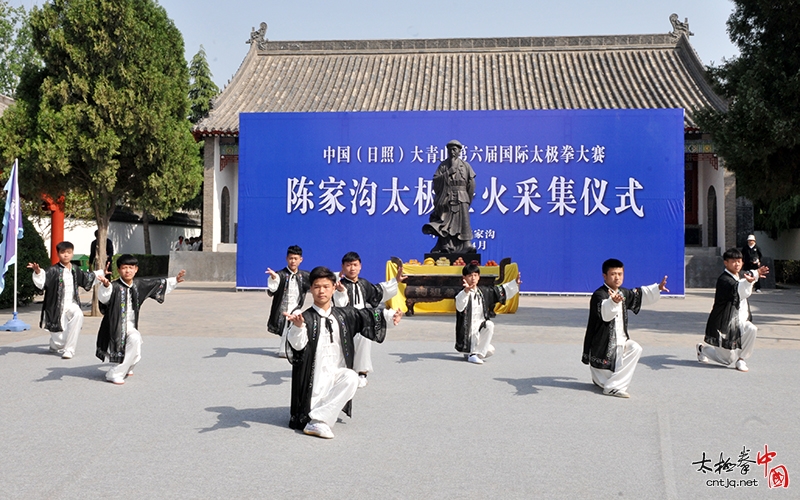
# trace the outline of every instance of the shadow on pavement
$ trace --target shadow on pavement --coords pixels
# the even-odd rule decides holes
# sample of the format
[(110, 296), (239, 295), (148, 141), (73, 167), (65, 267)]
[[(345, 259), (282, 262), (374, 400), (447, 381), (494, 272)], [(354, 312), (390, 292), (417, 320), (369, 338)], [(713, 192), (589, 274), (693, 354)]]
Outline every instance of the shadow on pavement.
[(272, 349), (259, 347), (247, 348), (232, 348), (218, 347), (214, 349), (215, 353), (204, 357), (204, 359), (211, 358), (223, 358), (231, 354), (265, 355), (272, 355)]
[(452, 353), (454, 354), (447, 353), (435, 352), (433, 353), (390, 353), (391, 356), (398, 356), (400, 359), (396, 362), (401, 363), (415, 362), (423, 359), (430, 359), (452, 361), (464, 361), (463, 355), (459, 353)]
[(283, 384), (282, 383), (290, 381), (292, 373), (289, 369), (288, 371), (274, 372), (258, 371), (253, 373), (257, 375), (261, 375), (264, 379), (264, 382), (257, 384), (253, 384), (249, 387), (274, 386)]
[(217, 419), (217, 423), (210, 427), (201, 429), (197, 432), (202, 433), (224, 429), (228, 429), (240, 427), (247, 428), (251, 427), (250, 423), (274, 425), (280, 427), (288, 427), (289, 417), (290, 412), (288, 407), (238, 409), (228, 406), (220, 406), (216, 407), (209, 407), (204, 410), (214, 413), (218, 413)]
[(99, 365), (88, 365), (90, 366), (72, 367), (64, 367), (46, 368), (50, 373), (44, 377), (36, 380), (37, 382), (54, 381), (60, 381), (65, 377), (72, 377), (85, 379), (105, 381), (105, 372)]
[(640, 357), (639, 364), (647, 366), (654, 370), (671, 369), (675, 367), (706, 368), (727, 368), (716, 363), (712, 364), (699, 363), (696, 359), (684, 359), (669, 355), (652, 355)]
[(53, 356), (56, 356), (56, 353), (50, 352), (48, 344), (43, 344), (41, 345), (31, 345), (15, 347), (7, 346), (0, 347), (0, 356), (4, 356), (10, 353), (37, 354), (45, 354)]
[(533, 377), (531, 378), (514, 379), (506, 378), (495, 378), (495, 380), (508, 383), (516, 389), (515, 395), (522, 396), (534, 394), (538, 394), (540, 387), (553, 387), (574, 390), (596, 392), (598, 388), (591, 383), (579, 382), (575, 377)]

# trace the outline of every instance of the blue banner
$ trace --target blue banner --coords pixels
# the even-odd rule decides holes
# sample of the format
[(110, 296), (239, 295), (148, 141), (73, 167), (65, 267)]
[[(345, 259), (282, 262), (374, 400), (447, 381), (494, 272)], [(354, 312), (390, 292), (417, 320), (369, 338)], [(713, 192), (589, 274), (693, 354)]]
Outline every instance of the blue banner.
[(362, 276), (374, 282), (383, 281), (386, 261), (392, 256), (422, 261), (437, 240), (421, 232), (433, 206), (432, 175), (447, 155), (445, 144), (455, 138), (464, 145), (461, 154), (476, 172), (476, 188), (471, 210), (473, 241), (484, 262), (509, 257), (520, 266), (523, 292), (590, 293), (602, 284), (601, 262), (612, 257), (625, 262), (625, 287), (655, 283), (668, 274), (671, 294), (684, 295), (683, 109), (659, 110), (453, 111), (421, 112), (268, 113), (240, 114), (237, 287), (266, 288), (265, 268), (284, 268), (287, 247), (295, 244), (304, 248), (303, 270), (323, 265), (339, 271), (342, 254), (354, 250), (362, 256)]

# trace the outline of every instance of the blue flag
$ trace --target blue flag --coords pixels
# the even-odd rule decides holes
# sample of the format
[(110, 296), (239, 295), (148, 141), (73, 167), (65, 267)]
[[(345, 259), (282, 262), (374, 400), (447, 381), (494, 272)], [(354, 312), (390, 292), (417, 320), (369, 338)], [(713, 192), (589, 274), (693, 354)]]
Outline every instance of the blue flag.
[(4, 289), (5, 283), (4, 276), (11, 264), (17, 264), (17, 240), (23, 238), (23, 229), (21, 221), (21, 215), (18, 182), (18, 162), (16, 159), (9, 178), (4, 188), (7, 193), (2, 231), (2, 242), (0, 245), (0, 262), (2, 262), (2, 273), (0, 273), (0, 293)]

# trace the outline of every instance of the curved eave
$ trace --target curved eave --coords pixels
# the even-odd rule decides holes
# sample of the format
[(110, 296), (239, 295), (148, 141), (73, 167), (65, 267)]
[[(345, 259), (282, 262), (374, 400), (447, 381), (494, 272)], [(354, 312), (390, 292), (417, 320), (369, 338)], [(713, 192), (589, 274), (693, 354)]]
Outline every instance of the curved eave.
[(252, 46), (234, 78), (214, 103), (211, 113), (194, 128), (195, 136), (238, 135), (238, 117), (240, 112), (347, 112), (370, 111), (610, 109), (648, 109), (683, 108), (686, 129), (697, 128), (692, 116), (696, 110), (706, 107), (725, 110), (725, 102), (715, 94), (706, 80), (704, 67), (686, 38), (666, 35), (638, 35), (634, 36), (399, 41), (269, 42), (260, 50)]

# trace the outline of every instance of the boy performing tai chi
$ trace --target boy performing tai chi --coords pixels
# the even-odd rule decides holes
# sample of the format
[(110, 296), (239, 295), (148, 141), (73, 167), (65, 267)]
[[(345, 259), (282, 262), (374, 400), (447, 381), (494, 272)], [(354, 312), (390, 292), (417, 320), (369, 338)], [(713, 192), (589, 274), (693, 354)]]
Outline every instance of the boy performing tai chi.
[(518, 293), (521, 280), (519, 273), (516, 280), (501, 285), (487, 286), (477, 286), (480, 279), (480, 268), (475, 260), (469, 264), (465, 265), (462, 271), (463, 279), (463, 290), (458, 293), (455, 298), (456, 314), (456, 350), (463, 353), (468, 362), (479, 364), (484, 364), (484, 359), (494, 354), (495, 350), (491, 343), (494, 331), (494, 322), (490, 319), (496, 316), (495, 307), (497, 303), (503, 304)]
[(602, 388), (604, 394), (624, 398), (630, 397), (627, 391), (637, 364), (642, 352), (641, 346), (630, 338), (627, 331), (628, 311), (638, 314), (641, 307), (655, 303), (660, 297), (660, 291), (669, 292), (666, 286), (667, 276), (659, 283), (632, 289), (621, 288), (624, 278), (623, 263), (616, 259), (607, 259), (602, 266), (604, 284), (594, 292), (591, 298), (588, 323), (585, 335), (582, 359), (583, 364), (589, 364), (593, 383)]
[[(399, 269), (397, 278), (375, 285), (365, 279), (358, 277), (362, 267), (360, 255), (355, 252), (347, 252), (342, 259), (342, 269), (339, 282), (345, 287), (345, 292), (334, 291), (334, 302), (336, 306), (344, 306), (349, 304), (357, 309), (375, 309), (396, 295), (398, 291), (398, 281), (403, 282), (405, 278), (402, 274), (402, 269)], [(359, 375), (358, 388), (366, 387), (368, 373), (373, 371), (371, 356), (372, 342), (365, 339), (360, 334), (356, 334), (354, 340), (355, 355), (353, 368)]]
[(738, 278), (743, 265), (742, 252), (735, 248), (730, 248), (723, 255), (725, 270), (717, 280), (714, 303), (707, 322), (704, 341), (708, 344), (698, 343), (696, 349), (698, 361), (707, 364), (710, 360), (727, 366), (735, 362), (735, 369), (746, 373), (749, 369), (745, 361), (752, 353), (758, 329), (752, 322), (748, 299), (753, 291), (753, 287), (760, 277), (765, 278), (769, 271), (768, 266), (761, 266), (754, 270), (745, 272), (744, 277)]
[(175, 278), (134, 279), (138, 269), (138, 260), (130, 254), (123, 254), (116, 260), (120, 278), (111, 282), (101, 277), (104, 285), (98, 289), (98, 299), (101, 305), (101, 311), (104, 315), (98, 332), (96, 356), (102, 361), (107, 360), (118, 364), (106, 372), (106, 380), (120, 386), (125, 383), (125, 378), (133, 375), (133, 369), (141, 358), (142, 337), (138, 329), (139, 313), (142, 303), (149, 297), (162, 304), (166, 294), (170, 293), (178, 284), (184, 281), (185, 270), (181, 270)]
[(332, 429), (341, 410), (351, 417), (351, 400), (358, 389), (358, 374), (353, 370), (354, 350), (354, 337), (357, 333), (369, 340), (380, 342), (384, 340), (387, 326), (398, 324), (402, 315), (401, 310), (383, 309), (356, 309), (352, 307), (333, 307), (332, 298), (337, 285), (337, 279), (334, 273), (325, 267), (316, 267), (310, 275), (313, 306), (304, 312), (284, 313), (290, 325), (287, 333), (289, 361), (292, 365), (291, 412), (289, 428), (300, 430), (307, 434), (329, 439), (334, 437)]
[(81, 308), (78, 287), (89, 290), (96, 284), (99, 277), (104, 276), (104, 271), (86, 272), (71, 266), (74, 249), (73, 243), (62, 241), (55, 246), (60, 260), (44, 272), (37, 263), (28, 263), (26, 267), (33, 270), (33, 282), (37, 290), (45, 292), (40, 322), (40, 326), (49, 331), (51, 335), (49, 351), (61, 354), (62, 359), (71, 359), (75, 354), (77, 342), (84, 318)]
[(267, 324), (267, 331), (280, 336), (278, 351), (278, 357), (287, 358), (286, 337), (286, 330), (288, 326), (284, 313), (290, 312), (303, 307), (305, 296), (310, 287), (309, 273), (303, 270), (299, 270), (299, 266), (303, 259), (302, 254), (302, 249), (296, 245), (288, 247), (286, 256), (287, 266), (277, 272), (267, 267), (266, 273), (269, 275), (267, 293), (272, 299), (271, 309)]

